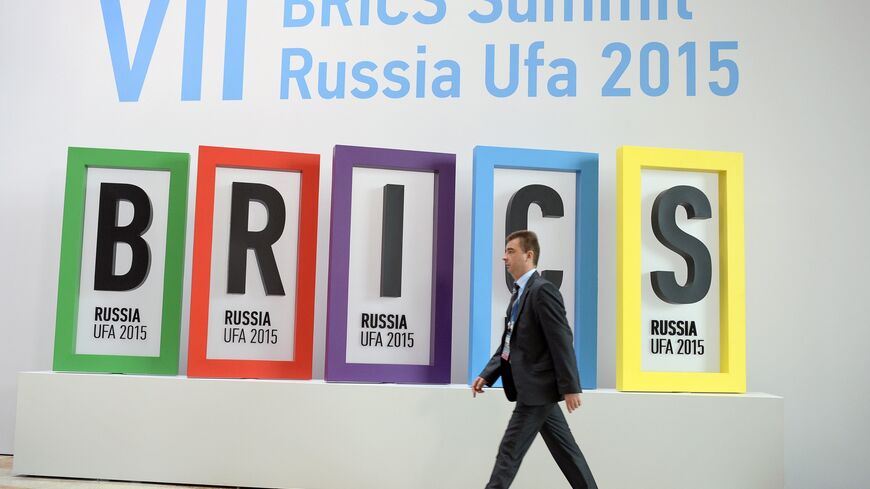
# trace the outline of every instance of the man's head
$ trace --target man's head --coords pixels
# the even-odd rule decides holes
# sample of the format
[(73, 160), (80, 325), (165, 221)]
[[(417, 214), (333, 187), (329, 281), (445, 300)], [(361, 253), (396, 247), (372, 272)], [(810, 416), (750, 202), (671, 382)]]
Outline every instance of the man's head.
[(540, 249), (537, 236), (534, 232), (526, 230), (512, 232), (506, 239), (505, 250), (503, 258), (507, 272), (516, 280), (530, 270), (536, 267), (540, 253)]

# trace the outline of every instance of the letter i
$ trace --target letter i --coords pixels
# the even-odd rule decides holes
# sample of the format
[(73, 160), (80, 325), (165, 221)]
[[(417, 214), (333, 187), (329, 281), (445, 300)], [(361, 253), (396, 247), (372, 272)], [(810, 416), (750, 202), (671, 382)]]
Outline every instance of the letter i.
[(380, 297), (401, 297), (402, 266), (402, 250), (404, 206), (404, 185), (387, 184), (383, 188), (383, 211), (382, 234)]

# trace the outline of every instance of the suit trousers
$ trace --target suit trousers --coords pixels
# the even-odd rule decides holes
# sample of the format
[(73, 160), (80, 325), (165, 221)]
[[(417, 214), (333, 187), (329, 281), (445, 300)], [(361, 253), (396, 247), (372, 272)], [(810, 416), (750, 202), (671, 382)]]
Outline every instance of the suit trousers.
[(570, 484), (573, 489), (597, 489), (596, 483), (589, 467), (571, 432), (561, 408), (557, 403), (552, 403), (534, 406), (517, 403), (500, 445), (491, 477), (485, 489), (497, 489), (508, 488), (514, 479), (524, 456), (530, 447), (536, 435), (540, 432), (552, 456)]

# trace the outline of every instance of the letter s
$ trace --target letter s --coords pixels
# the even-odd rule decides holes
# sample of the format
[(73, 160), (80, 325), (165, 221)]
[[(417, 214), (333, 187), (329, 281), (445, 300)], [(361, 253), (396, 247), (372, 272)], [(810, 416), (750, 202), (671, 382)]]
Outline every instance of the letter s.
[(675, 186), (661, 193), (654, 201), (651, 218), (653, 231), (658, 240), (667, 247), (685, 259), (687, 264), (687, 280), (685, 285), (681, 286), (676, 282), (674, 271), (652, 271), (651, 276), (652, 288), (660, 299), (671, 304), (689, 304), (698, 302), (706, 296), (710, 288), (712, 276), (712, 263), (708, 248), (698, 239), (681, 230), (676, 223), (675, 211), (678, 206), (684, 206), (689, 219), (708, 219), (712, 216), (710, 202), (701, 190), (690, 186)]

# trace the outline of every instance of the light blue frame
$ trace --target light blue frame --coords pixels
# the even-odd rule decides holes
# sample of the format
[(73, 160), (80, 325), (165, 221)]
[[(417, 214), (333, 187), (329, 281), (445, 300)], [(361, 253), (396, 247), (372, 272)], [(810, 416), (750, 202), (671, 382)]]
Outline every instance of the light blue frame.
[(577, 364), (581, 374), (581, 388), (594, 390), (597, 385), (597, 309), (598, 249), (598, 154), (577, 152), (481, 146), (475, 146), (473, 164), (471, 283), (469, 338), (468, 383), (472, 382), (493, 355), (490, 345), (492, 322), (491, 306), (492, 286), (492, 237), (494, 192), (493, 185), (495, 168), (575, 172), (577, 176), (575, 238), (575, 350), (578, 356)]

